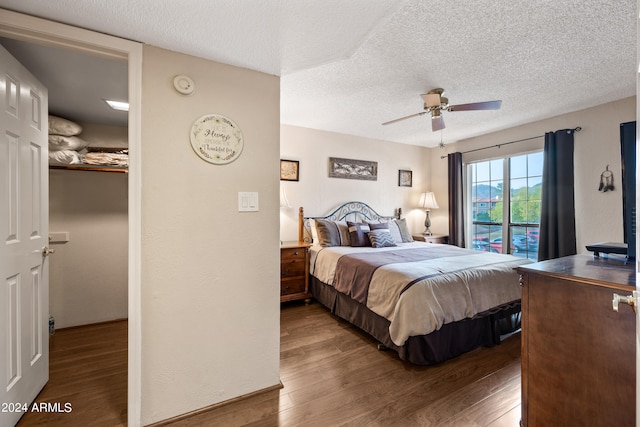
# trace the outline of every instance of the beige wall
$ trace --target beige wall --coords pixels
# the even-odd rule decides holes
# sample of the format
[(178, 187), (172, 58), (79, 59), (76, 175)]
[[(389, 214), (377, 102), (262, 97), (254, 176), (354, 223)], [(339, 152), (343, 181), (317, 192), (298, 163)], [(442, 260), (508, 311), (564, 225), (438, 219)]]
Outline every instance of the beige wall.
[[(344, 202), (355, 200), (365, 202), (382, 215), (393, 215), (396, 208), (401, 208), (413, 232), (421, 233), (424, 229), (425, 212), (414, 208), (421, 192), (430, 191), (430, 170), (428, 166), (430, 162), (431, 150), (421, 147), (291, 126), (281, 125), (281, 155), (283, 159), (296, 160), (300, 161), (300, 178), (298, 182), (282, 181), (281, 184), (285, 189), (291, 208), (281, 210), (281, 230), (280, 235), (282, 240), (297, 240), (297, 215), (299, 207), (304, 207), (306, 216), (323, 216)], [(378, 181), (366, 181), (328, 177), (328, 161), (329, 157), (374, 161), (378, 162)], [(398, 170), (411, 170), (413, 174), (413, 187), (398, 187)]]
[[(297, 207), (303, 206), (307, 215), (323, 215), (329, 209), (349, 200), (362, 200), (382, 213), (392, 215), (396, 207), (402, 207), (414, 233), (423, 231), (424, 212), (413, 208), (420, 191), (434, 191), (440, 208), (431, 211), (432, 233), (448, 234), (448, 204), (447, 159), (442, 157), (452, 152), (471, 150), (545, 134), (545, 132), (580, 126), (582, 130), (575, 135), (575, 182), (577, 242), (579, 252), (586, 252), (585, 245), (598, 242), (623, 240), (622, 221), (622, 198), (619, 132), (619, 123), (636, 120), (635, 96), (577, 112), (567, 114), (455, 143), (447, 144), (445, 150), (438, 148), (423, 148), (285, 125), (281, 126), (281, 158), (300, 160), (300, 182), (282, 182), (292, 208), (281, 210), (281, 240), (296, 239)], [(341, 157), (379, 161), (379, 175), (377, 183), (328, 178), (328, 157)], [(543, 149), (544, 137), (466, 154), (462, 157), (466, 162)], [(615, 191), (604, 193), (597, 191), (601, 172), (608, 166), (613, 171), (617, 186)], [(397, 169), (413, 169), (414, 188), (397, 187)]]
[[(221, 64), (145, 45), (143, 52), (142, 130), (142, 423), (147, 424), (279, 384), (279, 241), (278, 237), (279, 117), (279, 79), (273, 76)], [(240, 158), (227, 165), (208, 164), (195, 155), (189, 143), (189, 132), (194, 120), (208, 113), (222, 114), (235, 121), (244, 133), (244, 150)], [(259, 212), (238, 213), (238, 192), (254, 191), (259, 193)], [(182, 96), (173, 89), (172, 80), (177, 74), (186, 74), (194, 80), (196, 89), (192, 96)]]
[(128, 232), (127, 211), (127, 175), (122, 173), (109, 173), (53, 169), (49, 175), (49, 206), (50, 232), (69, 232), (69, 241), (65, 243), (51, 243), (55, 253), (50, 258), (50, 312), (55, 317), (56, 328), (60, 328), (126, 318), (128, 314), (127, 297), (128, 286), (127, 275)]
[[(635, 97), (625, 99), (563, 115), (448, 145), (444, 154), (459, 151), (465, 151), (541, 135), (546, 132), (569, 128), (582, 127), (581, 131), (575, 134), (575, 148), (574, 157), (577, 248), (579, 253), (586, 253), (585, 245), (598, 242), (615, 241), (619, 242), (623, 241), (622, 210), (622, 199), (619, 124), (636, 119)], [(442, 209), (435, 211), (433, 215), (433, 231), (444, 232), (448, 229), (447, 207), (447, 159), (440, 159), (440, 152), (435, 149), (431, 159), (431, 173), (432, 185)], [(495, 158), (512, 153), (543, 149), (544, 138), (538, 138), (530, 141), (475, 152), (463, 156), (463, 161)], [(600, 176), (608, 164), (613, 172), (616, 184), (615, 191), (604, 193), (598, 191)]]

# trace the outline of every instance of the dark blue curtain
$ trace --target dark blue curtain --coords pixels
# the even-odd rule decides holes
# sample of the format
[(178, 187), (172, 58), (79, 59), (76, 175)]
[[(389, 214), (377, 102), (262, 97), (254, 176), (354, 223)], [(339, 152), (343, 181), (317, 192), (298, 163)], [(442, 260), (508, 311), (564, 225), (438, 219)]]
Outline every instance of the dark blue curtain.
[(448, 155), (448, 188), (449, 210), (449, 235), (448, 240), (450, 244), (465, 248), (464, 221), (463, 186), (463, 176), (462, 153), (456, 152)]
[(574, 195), (574, 128), (545, 133), (542, 187), (542, 193), (538, 260), (542, 261), (576, 254), (575, 200)]

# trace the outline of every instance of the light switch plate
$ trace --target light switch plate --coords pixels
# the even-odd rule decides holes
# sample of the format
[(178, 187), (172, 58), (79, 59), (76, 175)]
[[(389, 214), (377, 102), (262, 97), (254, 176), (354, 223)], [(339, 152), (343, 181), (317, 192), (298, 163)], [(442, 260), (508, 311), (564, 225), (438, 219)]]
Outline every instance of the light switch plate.
[(69, 241), (69, 232), (50, 232), (49, 235), (49, 243), (65, 243)]
[(250, 212), (259, 210), (258, 203), (259, 202), (258, 197), (258, 192), (238, 192), (238, 208), (239, 212)]

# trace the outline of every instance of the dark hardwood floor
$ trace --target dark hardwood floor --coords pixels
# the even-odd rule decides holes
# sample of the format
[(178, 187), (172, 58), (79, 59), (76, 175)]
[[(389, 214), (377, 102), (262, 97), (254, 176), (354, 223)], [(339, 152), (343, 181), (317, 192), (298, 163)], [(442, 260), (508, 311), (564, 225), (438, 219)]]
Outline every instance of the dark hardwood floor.
[(296, 303), (283, 304), (281, 315), (281, 380), (284, 388), (254, 396), (164, 424), (170, 426), (420, 426), (518, 427), (520, 419), (520, 334), (514, 334), (497, 347), (478, 349), (453, 360), (435, 366), (425, 367), (414, 366), (400, 361), (394, 352), (378, 351), (376, 342), (367, 335), (335, 317), (316, 302), (308, 306)]
[[(52, 408), (54, 412), (27, 412), (18, 423), (19, 427), (34, 426), (60, 427), (79, 426), (126, 426), (127, 419), (127, 320), (58, 330), (50, 339), (50, 379), (36, 399), (36, 403), (44, 403), (55, 404)], [(65, 404), (70, 404), (70, 411), (66, 412)]]
[[(395, 353), (377, 350), (377, 343), (365, 334), (333, 316), (316, 302), (308, 305), (293, 302), (281, 306), (281, 373), (282, 389), (261, 393), (166, 422), (160, 425), (175, 426), (464, 426), (518, 427), (520, 418), (520, 334), (514, 334), (498, 346), (478, 349), (448, 362), (428, 367), (415, 366), (400, 361)], [(47, 402), (70, 402), (73, 406), (73, 412), (62, 414), (26, 414), (18, 426), (126, 426), (126, 321), (66, 330), (56, 332), (51, 347), (51, 380), (36, 401)]]

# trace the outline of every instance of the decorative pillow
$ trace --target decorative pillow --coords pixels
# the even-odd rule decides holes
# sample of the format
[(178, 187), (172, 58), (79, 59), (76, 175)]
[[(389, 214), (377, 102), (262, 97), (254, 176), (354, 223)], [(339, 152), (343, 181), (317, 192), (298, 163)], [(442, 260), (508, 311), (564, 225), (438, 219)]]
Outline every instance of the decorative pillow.
[(48, 130), (49, 134), (61, 135), (66, 136), (72, 136), (80, 134), (82, 131), (82, 126), (69, 120), (55, 116), (49, 114), (48, 121)]
[(369, 225), (371, 230), (383, 229), (390, 230), (389, 223), (374, 223), (368, 222), (367, 224)]
[(347, 224), (323, 219), (314, 219), (315, 227), (318, 237), (318, 243), (322, 246), (350, 246), (349, 233), (347, 228)]
[(398, 219), (394, 220), (394, 222), (398, 228), (400, 236), (401, 236), (401, 242), (412, 242), (414, 241), (410, 232), (407, 225), (405, 217), (401, 219)]
[(358, 247), (371, 246), (371, 243), (367, 234), (367, 233), (371, 231), (369, 224), (361, 223), (356, 223), (347, 221), (351, 244), (352, 247)]
[(414, 241), (409, 231), (406, 223), (406, 219), (398, 219), (388, 221), (390, 222), (374, 223), (369, 223), (372, 230), (377, 229), (384, 228), (389, 229), (391, 235), (396, 243), (410, 242)]
[(48, 138), (49, 142), (49, 150), (53, 151), (66, 150), (70, 150), (79, 151), (83, 149), (87, 146), (87, 142), (80, 138), (76, 136), (50, 135), (50, 134)]
[(390, 229), (374, 229), (367, 234), (370, 240), (372, 247), (376, 248), (397, 246), (389, 230)]

